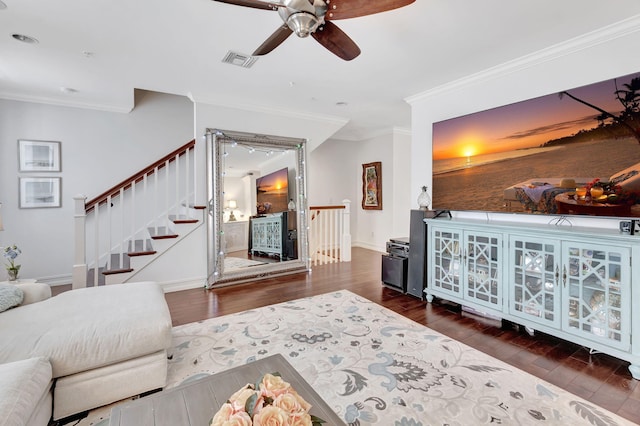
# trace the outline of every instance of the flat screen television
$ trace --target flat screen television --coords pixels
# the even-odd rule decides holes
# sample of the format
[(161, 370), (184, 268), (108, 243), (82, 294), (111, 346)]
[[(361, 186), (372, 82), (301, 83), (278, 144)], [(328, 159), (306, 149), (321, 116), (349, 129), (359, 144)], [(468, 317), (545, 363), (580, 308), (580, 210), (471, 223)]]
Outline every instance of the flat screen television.
[(288, 191), (288, 168), (284, 168), (260, 177), (256, 179), (257, 209), (258, 214), (276, 213), (288, 210), (288, 204), (289, 200)]
[[(629, 75), (569, 90), (440, 122), (433, 123), (433, 174), (432, 205), (434, 210), (469, 210), (555, 214), (586, 214), (606, 216), (640, 216), (640, 180), (640, 73)], [(583, 200), (575, 188), (605, 186), (605, 193), (592, 200)], [(587, 203), (594, 208), (583, 210)]]

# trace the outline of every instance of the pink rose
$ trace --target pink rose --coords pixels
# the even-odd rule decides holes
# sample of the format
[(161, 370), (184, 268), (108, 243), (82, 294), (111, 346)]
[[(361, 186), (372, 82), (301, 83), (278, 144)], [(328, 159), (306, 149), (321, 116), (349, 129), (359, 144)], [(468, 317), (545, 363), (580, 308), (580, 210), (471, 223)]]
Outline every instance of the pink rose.
[(273, 398), (277, 397), (277, 396), (287, 392), (290, 388), (290, 384), (284, 381), (281, 377), (270, 374), (265, 374), (260, 385), (260, 390), (263, 395)]
[(252, 420), (246, 412), (236, 410), (233, 405), (225, 402), (214, 416), (210, 423), (210, 426), (252, 426)]
[(243, 410), (245, 406), (246, 402), (250, 397), (256, 393), (256, 392), (251, 385), (248, 385), (234, 393), (229, 399), (229, 402), (233, 404), (234, 408), (237, 410)]
[(307, 413), (301, 413), (303, 414), (295, 415), (291, 415), (289, 419), (289, 426), (312, 426), (313, 424), (311, 418), (311, 416)]
[(280, 408), (276, 407), (272, 405), (269, 405), (264, 407), (254, 416), (253, 423), (254, 426), (289, 426), (288, 417), (286, 412)]
[(282, 409), (288, 413), (303, 413), (307, 411), (310, 407), (310, 405), (294, 391), (292, 389), (290, 392), (282, 394), (276, 397), (273, 402), (273, 405)]
[(235, 411), (233, 406), (228, 403), (224, 403), (220, 408), (211, 421), (209, 426), (221, 426), (232, 416)]
[(243, 411), (239, 411), (234, 414), (223, 426), (252, 426), (252, 421), (250, 417), (247, 413)]

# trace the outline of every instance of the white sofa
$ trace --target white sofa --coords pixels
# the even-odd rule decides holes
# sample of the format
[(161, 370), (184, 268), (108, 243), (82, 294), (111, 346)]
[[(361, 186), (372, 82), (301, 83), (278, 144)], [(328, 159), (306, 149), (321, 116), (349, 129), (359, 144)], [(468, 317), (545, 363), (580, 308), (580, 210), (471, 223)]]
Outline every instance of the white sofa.
[[(155, 282), (140, 282), (72, 290), (50, 298), (50, 288), (44, 284), (17, 284), (17, 288), (23, 290), (25, 298), (20, 305), (0, 313), (0, 400), (3, 400), (2, 389), (4, 385), (2, 371), (17, 371), (22, 367), (24, 376), (38, 377), (37, 383), (45, 392), (41, 397), (32, 396), (34, 400), (33, 413), (23, 412), (20, 417), (29, 425), (48, 424), (39, 422), (44, 418), (57, 420), (148, 391), (164, 387), (166, 383), (167, 365), (167, 353), (171, 345), (171, 319), (162, 288)], [(47, 368), (50, 369), (50, 380), (44, 387), (41, 382), (47, 375)], [(0, 418), (4, 417), (1, 409), (8, 409), (0, 404)], [(35, 415), (34, 420), (29, 420), (28, 415)], [(17, 400), (18, 405), (26, 401)], [(26, 393), (34, 394), (33, 390)]]

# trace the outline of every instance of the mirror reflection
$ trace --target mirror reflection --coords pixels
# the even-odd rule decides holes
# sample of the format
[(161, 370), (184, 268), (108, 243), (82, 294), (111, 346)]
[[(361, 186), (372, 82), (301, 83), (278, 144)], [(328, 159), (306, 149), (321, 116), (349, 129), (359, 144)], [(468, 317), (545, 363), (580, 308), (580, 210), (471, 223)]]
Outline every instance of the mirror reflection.
[(208, 286), (249, 280), (274, 274), (280, 274), (308, 269), (308, 254), (306, 229), (305, 158), (305, 140), (300, 139), (276, 137), (213, 129), (207, 132), (210, 212), (208, 224), (209, 228), (208, 260), (209, 268)]

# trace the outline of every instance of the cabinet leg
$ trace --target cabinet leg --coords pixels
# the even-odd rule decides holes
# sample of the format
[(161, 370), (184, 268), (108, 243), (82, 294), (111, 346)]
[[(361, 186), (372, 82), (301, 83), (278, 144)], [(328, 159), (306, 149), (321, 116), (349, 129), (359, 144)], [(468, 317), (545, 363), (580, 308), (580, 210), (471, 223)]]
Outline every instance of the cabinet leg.
[(640, 380), (640, 365), (636, 364), (630, 364), (630, 366), (628, 368), (631, 373), (633, 378), (637, 380)]
[(433, 301), (434, 296), (430, 294), (427, 293), (426, 298), (427, 302), (430, 303)]

